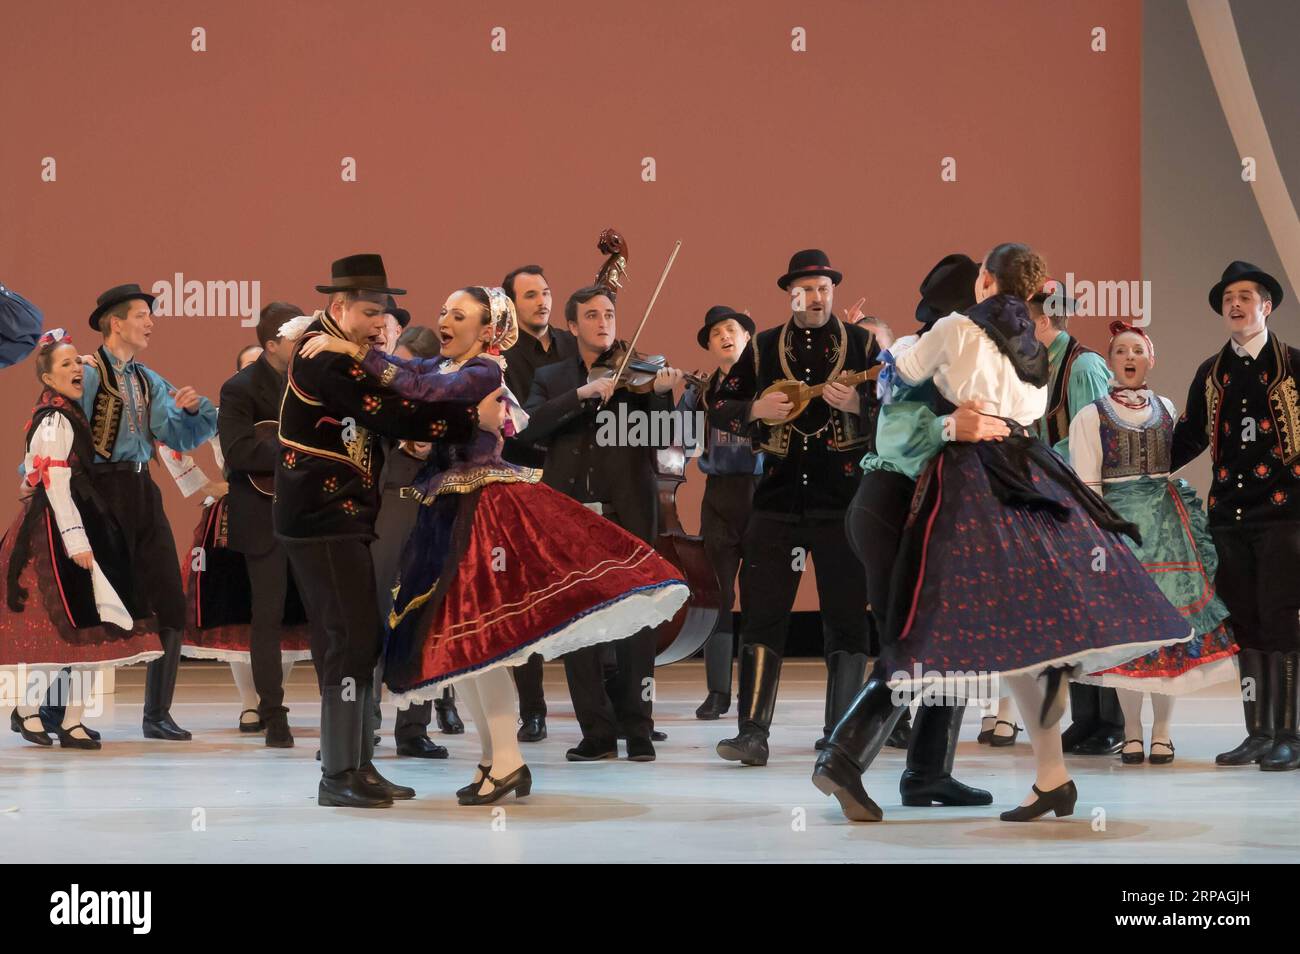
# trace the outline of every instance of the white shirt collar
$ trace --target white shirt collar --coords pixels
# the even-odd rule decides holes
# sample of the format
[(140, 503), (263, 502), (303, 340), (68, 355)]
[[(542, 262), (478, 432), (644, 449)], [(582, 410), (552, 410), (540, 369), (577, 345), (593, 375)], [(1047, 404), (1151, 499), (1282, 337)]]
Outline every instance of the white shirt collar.
[(1268, 339), (1268, 328), (1248, 341), (1244, 346), (1239, 344), (1231, 338), (1230, 343), (1235, 354), (1241, 357), (1257, 358), (1267, 343)]

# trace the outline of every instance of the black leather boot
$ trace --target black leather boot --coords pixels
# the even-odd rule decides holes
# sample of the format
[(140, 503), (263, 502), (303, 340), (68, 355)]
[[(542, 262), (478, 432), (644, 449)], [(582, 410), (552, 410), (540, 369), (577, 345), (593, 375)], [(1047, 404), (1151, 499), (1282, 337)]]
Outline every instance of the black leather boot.
[(951, 773), (966, 704), (923, 704), (918, 709), (911, 736), (906, 768), (900, 780), (900, 792), (904, 806), (929, 806), (935, 803), (947, 806), (971, 806), (992, 804), (991, 792), (969, 786), (953, 778)]
[(433, 702), (437, 723), (442, 734), (464, 734), (465, 728), (456, 708), (454, 688), (448, 687), (443, 690), (441, 698)]
[(886, 747), (906, 750), (909, 746), (913, 728), (909, 706), (904, 706), (898, 719), (884, 743)]
[(1100, 687), (1070, 683), (1068, 691), (1070, 708), (1071, 724), (1062, 734), (1062, 751), (1067, 754), (1074, 753), (1077, 747), (1093, 736), (1101, 725), (1100, 699)]
[(145, 738), (183, 741), (192, 739), (191, 733), (177, 725), (170, 714), (181, 657), (181, 631), (174, 629), (164, 629), (158, 634), (165, 654), (147, 664), (142, 727)]
[(367, 782), (360, 770), (363, 732), (365, 728), (367, 699), (363, 695), (361, 699), (345, 699), (343, 686), (327, 686), (322, 690), (320, 751), (322, 775), (318, 790), (318, 804), (323, 806), (373, 808), (392, 806), (393, 798), (386, 791)]
[(290, 748), (294, 746), (294, 741), (287, 718), (287, 710), (281, 708), (264, 717), (266, 728), (265, 745), (269, 747), (282, 748)]
[(827, 655), (827, 677), (824, 724), (822, 737), (813, 745), (818, 752), (824, 749), (833, 730), (863, 686), (867, 659), (866, 655), (837, 651)]
[(861, 781), (862, 774), (871, 763), (907, 707), (903, 700), (898, 699), (882, 673), (873, 672), (833, 731), (826, 747), (817, 758), (811, 782), (824, 794), (836, 797), (845, 816), (854, 821), (881, 821), (884, 812), (868, 795)]
[(1297, 726), (1297, 712), (1300, 705), (1300, 652), (1277, 653), (1271, 657), (1270, 666), (1273, 674), (1272, 685), (1276, 687), (1276, 705), (1278, 716), (1272, 749), (1258, 762), (1262, 771), (1291, 771), (1300, 768), (1300, 733)]
[(1256, 650), (1244, 649), (1237, 655), (1242, 686), (1244, 719), (1248, 737), (1234, 749), (1216, 756), (1216, 765), (1235, 766), (1257, 763), (1272, 751), (1275, 726), (1274, 700), (1277, 695), (1270, 685), (1271, 669), (1267, 653)]
[(360, 738), (360, 763), (358, 767), (358, 774), (369, 786), (382, 792), (392, 799), (409, 799), (415, 797), (415, 790), (409, 787), (395, 784), (382, 776), (374, 766), (373, 757), (377, 736), (380, 709), (377, 699), (378, 694), (373, 684), (368, 684), (363, 689), (362, 710), (365, 719)]
[(716, 747), (717, 753), (724, 759), (754, 766), (765, 766), (769, 758), (768, 737), (773, 715), (783, 658), (770, 648), (761, 644), (746, 644), (742, 651), (739, 685), (738, 714), (739, 733), (736, 737), (722, 740)]

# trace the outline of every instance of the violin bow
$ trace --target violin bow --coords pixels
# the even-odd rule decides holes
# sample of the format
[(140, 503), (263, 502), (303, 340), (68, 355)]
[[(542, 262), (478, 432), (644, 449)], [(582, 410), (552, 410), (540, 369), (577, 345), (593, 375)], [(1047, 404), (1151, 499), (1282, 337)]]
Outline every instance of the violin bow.
[[(614, 377), (615, 383), (619, 380), (631, 358), (640, 335), (645, 326), (658, 297), (682, 244), (681, 240), (677, 240), (647, 306), (646, 310), (634, 335), (628, 344), (625, 353), (616, 370)], [(602, 401), (602, 406), (606, 403)]]

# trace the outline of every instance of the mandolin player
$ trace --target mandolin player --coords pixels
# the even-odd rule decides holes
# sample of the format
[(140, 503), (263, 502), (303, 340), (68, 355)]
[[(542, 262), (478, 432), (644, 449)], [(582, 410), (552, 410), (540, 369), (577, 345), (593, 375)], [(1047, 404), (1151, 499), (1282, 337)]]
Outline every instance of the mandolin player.
[[(866, 595), (862, 568), (847, 539), (844, 516), (861, 476), (859, 461), (872, 442), (875, 408), (874, 384), (864, 381), (852, 387), (838, 382), (839, 377), (877, 365), (880, 347), (867, 327), (843, 323), (832, 312), (834, 288), (843, 279), (821, 249), (797, 251), (777, 284), (790, 298), (792, 316), (780, 326), (759, 332), (722, 387), (733, 395), (710, 403), (709, 422), (720, 429), (750, 436), (764, 460), (743, 545), (744, 561), (741, 572), (742, 640), (738, 704), (738, 735), (717, 744), (720, 757), (750, 765), (766, 765), (770, 731), (790, 616), (807, 556), (814, 556), (827, 671), (824, 733), (818, 749), (863, 684), (867, 654)], [(801, 410), (782, 394), (760, 395), (779, 380), (824, 387)]]

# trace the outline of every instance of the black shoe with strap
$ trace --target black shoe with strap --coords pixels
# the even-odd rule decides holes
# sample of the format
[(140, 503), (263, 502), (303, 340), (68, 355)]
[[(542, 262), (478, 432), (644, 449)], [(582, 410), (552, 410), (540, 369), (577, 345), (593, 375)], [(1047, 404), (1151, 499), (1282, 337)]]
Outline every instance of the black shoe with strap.
[[(27, 741), (40, 746), (48, 747), (53, 745), (53, 741), (45, 730), (43, 724), (37, 714), (25, 718), (19, 717), (15, 708), (12, 720), (16, 720), (17, 727), (16, 731)], [(35, 720), (40, 727), (39, 731), (28, 728), (27, 723)]]
[[(988, 743), (992, 747), (1006, 747), (1013, 746), (1016, 742), (1019, 734), (1024, 728), (1013, 722), (1009, 722), (1005, 720), (996, 720), (993, 732)], [(1006, 725), (1011, 727), (1012, 731), (1009, 735), (1002, 735), (997, 733), (996, 728), (1000, 725)]]
[[(1175, 751), (1172, 741), (1153, 741), (1151, 744), (1151, 752), (1149, 758), (1149, 762), (1154, 765), (1163, 765), (1172, 763), (1175, 757), (1174, 753)], [(1156, 753), (1156, 746), (1168, 749), (1167, 753)]]
[[(1125, 741), (1121, 750), (1121, 760), (1122, 764), (1131, 765), (1142, 764), (1145, 760), (1145, 751), (1143, 747), (1143, 740), (1140, 738)], [(1131, 745), (1137, 745), (1138, 748), (1136, 752), (1125, 751)]]
[(458, 789), (455, 793), (458, 799), (476, 792), (480, 787), (484, 779), (490, 774), (491, 766), (486, 766), (480, 763), (476, 766), (477, 772), (477, 777), (471, 781), (471, 783)]
[(1018, 807), (1009, 811), (1001, 813), (1000, 819), (1009, 822), (1024, 822), (1031, 821), (1050, 812), (1054, 812), (1057, 817), (1067, 817), (1073, 814), (1077, 798), (1077, 789), (1072, 779), (1060, 786), (1045, 793), (1035, 785), (1031, 787), (1037, 798), (1028, 805)]
[[(266, 728), (266, 724), (259, 714), (257, 709), (246, 709), (241, 711), (238, 724), (239, 731), (242, 733), (257, 733), (262, 731)], [(252, 721), (245, 721), (243, 717), (250, 713), (256, 718)]]
[(60, 726), (56, 731), (59, 741), (60, 747), (85, 750), (98, 750), (102, 749), (102, 744), (98, 739), (90, 738), (87, 731), (85, 738), (80, 738), (72, 734), (74, 730), (79, 728), (86, 732), (86, 728), (83, 724), (79, 723), (73, 726), (65, 728)]
[[(524, 764), (503, 779), (496, 779), (487, 773), (479, 785), (478, 790), (458, 797), (458, 804), (465, 806), (485, 805), (493, 803), (513, 793), (519, 798), (527, 797), (531, 791), (532, 778), (528, 765)], [(490, 783), (492, 787), (487, 793), (482, 793), (481, 788)]]

